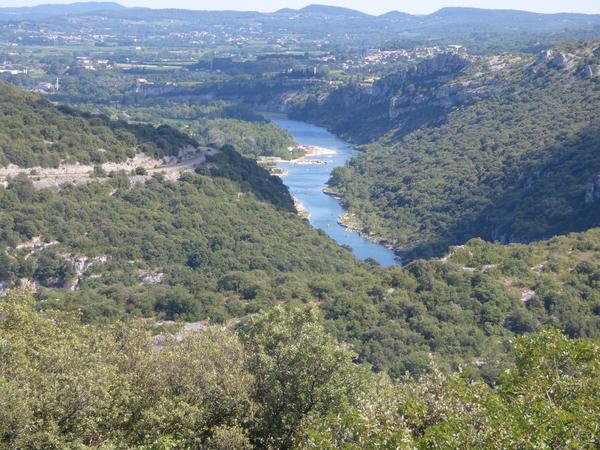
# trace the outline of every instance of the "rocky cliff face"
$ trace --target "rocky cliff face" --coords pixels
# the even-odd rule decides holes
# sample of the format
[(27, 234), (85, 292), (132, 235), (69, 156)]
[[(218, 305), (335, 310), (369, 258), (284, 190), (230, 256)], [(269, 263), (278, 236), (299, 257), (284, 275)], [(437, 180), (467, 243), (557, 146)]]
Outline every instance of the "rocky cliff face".
[(586, 190), (585, 195), (585, 203), (589, 204), (594, 203), (600, 201), (600, 175), (598, 175), (594, 181), (594, 182), (590, 184)]
[(563, 70), (567, 72), (575, 74), (581, 78), (587, 79), (591, 79), (600, 77), (600, 47), (590, 47), (583, 46), (575, 49), (550, 49), (540, 52), (537, 57), (527, 68), (530, 75), (535, 76), (542, 76), (545, 69), (556, 70)]
[(350, 83), (342, 87), (324, 90), (316, 94), (299, 96), (292, 100), (290, 111), (295, 117), (319, 123), (326, 126), (333, 131), (355, 142), (367, 142), (383, 135), (390, 129), (399, 129), (403, 132), (441, 120), (450, 108), (473, 101), (476, 95), (471, 86), (454, 82), (472, 62), (472, 58), (452, 53), (440, 55), (375, 81), (372, 85), (357, 83)]
[(440, 85), (446, 83), (456, 77), (459, 72), (469, 65), (471, 59), (452, 53), (442, 54), (434, 58), (428, 59), (416, 65), (398, 73), (388, 76), (376, 81), (373, 85), (372, 91), (372, 95), (380, 97), (389, 97), (410, 84), (415, 83), (430, 85)]

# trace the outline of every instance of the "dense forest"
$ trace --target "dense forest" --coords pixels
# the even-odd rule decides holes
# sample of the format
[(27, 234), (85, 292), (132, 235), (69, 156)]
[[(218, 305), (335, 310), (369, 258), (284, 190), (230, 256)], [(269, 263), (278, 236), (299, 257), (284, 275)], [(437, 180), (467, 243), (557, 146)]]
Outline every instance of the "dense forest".
[(492, 387), (463, 373), (446, 375), (435, 369), (418, 380), (408, 377), (395, 381), (355, 363), (352, 350), (326, 333), (315, 307), (278, 308), (250, 316), (235, 327), (210, 327), (176, 337), (166, 332), (158, 342), (143, 324), (124, 322), (108, 327), (82, 325), (77, 315), (36, 310), (30, 296), (13, 292), (0, 305), (0, 444), (7, 448), (138, 448), (142, 449), (207, 448), (216, 449), (261, 448), (550, 448), (554, 447), (597, 448), (598, 440), (600, 348), (588, 340), (569, 340), (555, 330), (518, 338), (510, 348), (515, 360)]
[[(199, 142), (203, 144), (234, 145), (239, 152), (247, 156), (280, 156), (286, 158), (297, 155), (287, 149), (294, 146), (294, 140), (287, 132), (266, 121), (263, 117), (241, 106), (230, 105), (223, 102), (168, 102), (161, 106), (133, 106), (117, 115), (112, 108), (98, 106), (89, 109), (104, 112), (104, 116), (80, 112), (66, 106), (56, 106), (39, 96), (24, 92), (0, 81), (0, 165), (14, 164), (23, 167), (55, 167), (62, 163), (98, 164), (109, 161), (121, 161), (140, 152), (156, 157), (175, 155), (182, 147)], [(175, 126), (197, 138), (195, 142), (186, 134), (177, 132)], [(119, 116), (120, 121), (108, 121), (108, 114)], [(147, 125), (148, 122), (168, 124), (172, 127)]]
[(140, 152), (156, 157), (175, 155), (183, 146), (195, 144), (190, 137), (169, 127), (155, 127), (151, 125), (131, 125), (123, 121), (111, 121), (106, 117), (83, 113), (66, 106), (56, 106), (40, 96), (22, 91), (4, 82), (0, 82), (0, 166), (14, 164), (23, 167), (57, 167), (61, 162), (70, 163), (96, 164), (108, 161), (122, 161)]
[[(456, 80), (430, 91), (430, 87), (406, 86), (390, 96), (390, 114), (399, 114), (397, 119), (388, 119), (391, 126), (373, 143), (364, 147), (364, 153), (345, 167), (336, 170), (331, 181), (332, 188), (340, 194), (350, 213), (346, 220), (348, 224), (371, 236), (383, 238), (410, 257), (440, 254), (453, 244), (459, 244), (473, 237), (504, 242), (526, 242), (572, 231), (579, 231), (600, 224), (596, 184), (600, 169), (598, 108), (600, 91), (598, 72), (600, 53), (591, 42), (546, 52), (536, 59), (516, 57), (495, 61), (495, 67), (480, 63), (461, 74), (453, 75)], [(405, 128), (411, 121), (421, 121), (416, 131)], [(346, 119), (345, 124), (350, 133), (361, 133)], [(444, 112), (440, 107), (446, 99), (452, 106)], [(325, 108), (323, 117), (331, 117)]]
[[(454, 249), (444, 260), (418, 260), (405, 267), (380, 268), (373, 262), (357, 263), (349, 249), (339, 246), (297, 216), (284, 184), (226, 145), (204, 163), (175, 180), (166, 179), (159, 173), (145, 178), (142, 184), (125, 172), (101, 175), (87, 184), (37, 190), (32, 183), (38, 175), (21, 175), (8, 180), (6, 188), (0, 190), (0, 246), (0, 281), (8, 288), (28, 286), (36, 290), (35, 297), (47, 308), (81, 312), (86, 323), (114, 322), (126, 317), (139, 317), (224, 323), (279, 304), (317, 303), (323, 312), (327, 329), (337, 338), (352, 344), (361, 360), (396, 377), (427, 372), (431, 353), (444, 371), (462, 366), (494, 381), (507, 363), (507, 346), (514, 335), (555, 327), (572, 337), (596, 338), (600, 333), (600, 310), (597, 286), (599, 242), (597, 229), (536, 244), (504, 246), (473, 240), (462, 250)], [(76, 120), (93, 122), (101, 119), (74, 112)], [(141, 127), (116, 123), (133, 133)], [(112, 130), (115, 123), (102, 118), (107, 130)], [(81, 137), (89, 129), (86, 123), (79, 129)], [(42, 101), (41, 110), (50, 107)]]
[(94, 111), (99, 111), (119, 117), (123, 117), (130, 121), (145, 123), (163, 123), (176, 127), (189, 134), (203, 144), (220, 146), (231, 145), (240, 153), (246, 157), (257, 158), (261, 156), (274, 156), (287, 159), (301, 156), (301, 152), (289, 150), (295, 146), (294, 138), (286, 131), (270, 122), (263, 116), (246, 105), (227, 102), (219, 100), (215, 101), (202, 100), (197, 96), (176, 96), (166, 100), (156, 99), (140, 99), (136, 102), (117, 108), (88, 103), (86, 107)]
[[(379, 269), (358, 266), (349, 251), (338, 246), (295, 216), (290, 203), (269, 196), (273, 187), (258, 177), (254, 185), (247, 183), (249, 172), (233, 172), (235, 165), (229, 171), (212, 169), (209, 175), (186, 175), (176, 183), (152, 179), (142, 186), (130, 186), (123, 176), (112, 181), (59, 190), (33, 190), (28, 180), (17, 178), (1, 191), (3, 245), (10, 248), (2, 261), (3, 279), (18, 285), (21, 279), (32, 279), (38, 284), (38, 298), (60, 309), (82, 309), (86, 321), (112, 321), (126, 315), (221, 322), (269, 307), (281, 301), (296, 303), (314, 300), (320, 303), (335, 334), (354, 344), (364, 360), (398, 375), (408, 370), (416, 374), (427, 369), (429, 353), (433, 351), (447, 367), (502, 352), (504, 338), (554, 325), (574, 337), (600, 335), (599, 299), (595, 283), (599, 251), (597, 230), (530, 246), (502, 246), (475, 241), (445, 261), (418, 261), (404, 268)], [(37, 250), (16, 245), (36, 237), (53, 246)], [(79, 273), (75, 267), (82, 261), (92, 263)], [(225, 167), (225, 154), (212, 160)], [(526, 303), (523, 293), (535, 291)]]
[[(348, 9), (317, 5), (274, 13), (132, 9), (111, 3), (0, 9), (0, 80), (0, 109), (0, 449), (265, 449), (600, 448), (600, 118), (600, 41), (551, 46), (566, 39), (600, 37), (600, 15), (532, 13), (449, 8), (421, 17), (395, 12), (375, 17)], [(267, 157), (291, 159), (305, 154), (291, 135), (257, 111), (277, 111), (317, 124), (358, 145), (358, 156), (333, 171), (327, 188), (348, 210), (339, 222), (397, 250), (399, 264), (383, 268), (372, 257), (359, 262), (350, 246), (340, 245), (308, 222), (284, 182), (261, 166)]]

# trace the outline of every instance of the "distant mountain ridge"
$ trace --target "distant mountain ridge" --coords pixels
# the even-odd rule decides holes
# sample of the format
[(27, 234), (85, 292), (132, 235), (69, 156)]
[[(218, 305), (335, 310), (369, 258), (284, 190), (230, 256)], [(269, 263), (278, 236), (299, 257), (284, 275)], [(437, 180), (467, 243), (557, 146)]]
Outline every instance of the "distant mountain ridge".
[(0, 19), (4, 16), (23, 17), (46, 17), (62, 15), (75, 15), (101, 11), (125, 11), (142, 9), (154, 14), (160, 14), (165, 12), (184, 11), (193, 15), (204, 13), (231, 15), (246, 15), (250, 13), (259, 17), (287, 16), (291, 15), (326, 16), (338, 18), (361, 18), (372, 21), (393, 21), (410, 19), (415, 22), (434, 23), (441, 20), (449, 22), (475, 21), (484, 23), (492, 20), (517, 21), (536, 19), (544, 21), (559, 18), (563, 20), (579, 21), (600, 20), (600, 14), (568, 13), (560, 13), (550, 14), (508, 9), (491, 9), (460, 7), (445, 7), (427, 15), (414, 15), (395, 10), (379, 15), (373, 15), (354, 9), (328, 5), (312, 4), (299, 9), (284, 8), (271, 13), (263, 13), (252, 11), (225, 10), (221, 11), (209, 10), (163, 9), (139, 8), (127, 7), (115, 2), (78, 2), (70, 4), (45, 4), (29, 7), (6, 7), (0, 8)]
[(70, 4), (44, 4), (27, 7), (6, 7), (0, 8), (0, 15), (7, 14), (20, 15), (43, 16), (63, 15), (82, 14), (88, 13), (94, 11), (119, 10), (131, 9), (115, 2), (78, 2)]
[(298, 10), (298, 12), (303, 13), (323, 14), (328, 15), (363, 17), (366, 16), (371, 16), (368, 14), (360, 11), (342, 7), (324, 5), (316, 4), (312, 4)]

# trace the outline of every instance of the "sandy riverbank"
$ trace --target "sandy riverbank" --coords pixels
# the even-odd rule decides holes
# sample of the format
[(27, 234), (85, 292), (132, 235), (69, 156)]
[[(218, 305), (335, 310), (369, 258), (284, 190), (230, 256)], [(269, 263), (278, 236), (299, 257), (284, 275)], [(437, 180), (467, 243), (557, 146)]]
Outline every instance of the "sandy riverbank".
[(258, 163), (268, 170), (269, 170), (271, 174), (281, 178), (283, 178), (290, 174), (287, 170), (276, 165), (281, 164), (281, 163), (303, 165), (316, 165), (327, 164), (327, 161), (313, 158), (316, 156), (328, 156), (335, 155), (338, 151), (331, 149), (313, 146), (302, 147), (305, 153), (304, 156), (292, 160), (288, 160), (278, 157), (267, 156), (258, 158)]
[[(313, 156), (321, 156), (334, 155), (338, 152), (336, 150), (315, 146), (311, 146), (304, 149), (305, 153), (304, 157)], [(301, 159), (303, 158), (298, 158)]]

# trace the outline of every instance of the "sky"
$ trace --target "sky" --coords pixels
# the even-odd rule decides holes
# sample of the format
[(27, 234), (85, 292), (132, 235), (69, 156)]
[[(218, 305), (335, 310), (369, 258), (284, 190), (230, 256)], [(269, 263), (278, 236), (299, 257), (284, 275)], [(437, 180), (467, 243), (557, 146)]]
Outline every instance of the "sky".
[[(282, 8), (300, 8), (309, 4), (316, 3), (347, 7), (373, 14), (379, 14), (393, 10), (416, 14), (427, 14), (447, 6), (463, 6), (496, 9), (515, 9), (547, 13), (562, 12), (575, 12), (600, 14), (600, 0), (454, 0), (300, 0), (202, 0), (198, 1), (184, 0), (114, 0), (126, 6), (141, 6), (155, 8), (176, 8), (202, 10), (211, 9), (253, 10), (270, 12)], [(30, 6), (42, 3), (71, 3), (77, 0), (0, 0), (0, 6)]]

